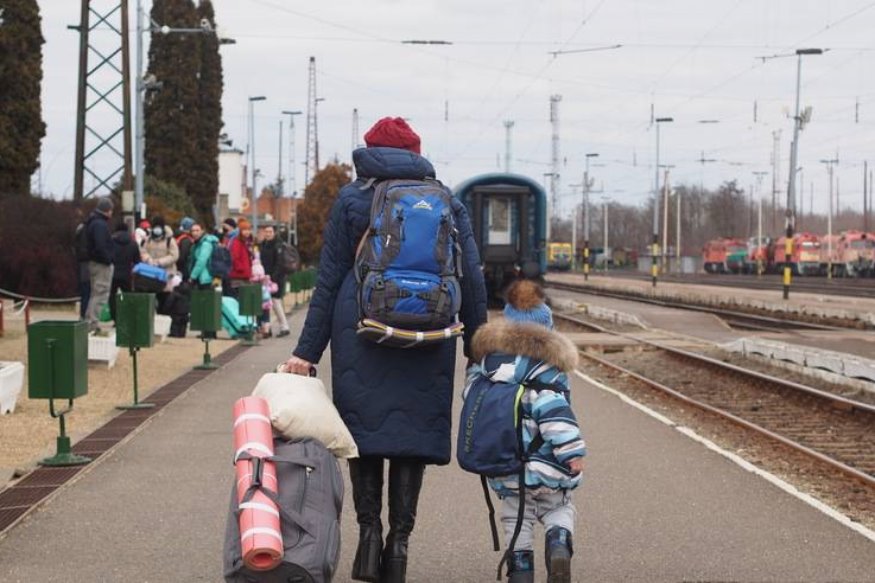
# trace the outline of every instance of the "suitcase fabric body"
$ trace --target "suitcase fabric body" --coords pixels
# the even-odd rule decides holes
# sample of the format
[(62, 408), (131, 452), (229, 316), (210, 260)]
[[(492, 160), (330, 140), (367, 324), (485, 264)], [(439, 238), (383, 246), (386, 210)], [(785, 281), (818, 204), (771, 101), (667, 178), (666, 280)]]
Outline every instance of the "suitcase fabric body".
[(132, 274), (132, 286), (135, 291), (141, 292), (156, 293), (163, 292), (167, 284), (167, 273), (163, 268), (142, 263), (138, 263), (133, 269)]
[(258, 572), (250, 570), (243, 564), (240, 537), (236, 484), (232, 486), (230, 507), (226, 528), (224, 548), (224, 575), (226, 583), (329, 583), (336, 571), (340, 548), (340, 518), (344, 493), (343, 481), (336, 458), (318, 441), (309, 439), (290, 441), (277, 438), (274, 442), (274, 455), (271, 459), (275, 462), (278, 485), (276, 501), (282, 515), (281, 526), (285, 554), (279, 566), (272, 570)]
[(251, 323), (248, 318), (242, 317), (239, 312), (239, 304), (237, 300), (231, 297), (226, 296), (222, 298), (221, 312), (222, 316), (222, 326), (232, 338), (237, 338), (245, 335), (251, 327)]

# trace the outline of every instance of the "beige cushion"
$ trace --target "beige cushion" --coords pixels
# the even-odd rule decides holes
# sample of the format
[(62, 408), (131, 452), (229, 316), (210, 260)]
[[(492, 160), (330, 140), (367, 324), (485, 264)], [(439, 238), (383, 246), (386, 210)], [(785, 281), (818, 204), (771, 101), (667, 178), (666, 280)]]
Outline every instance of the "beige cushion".
[(285, 437), (291, 439), (312, 438), (321, 442), (338, 458), (358, 458), (358, 449), (349, 431), (343, 422), (326, 389), (320, 379), (285, 373), (270, 373), (262, 376), (252, 394), (266, 399), (270, 409), (272, 427)]

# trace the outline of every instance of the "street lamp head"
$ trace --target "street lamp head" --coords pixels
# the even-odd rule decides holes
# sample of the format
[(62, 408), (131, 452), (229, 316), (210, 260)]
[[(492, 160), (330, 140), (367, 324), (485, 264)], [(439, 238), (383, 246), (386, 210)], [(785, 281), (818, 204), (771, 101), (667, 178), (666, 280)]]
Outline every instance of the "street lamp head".
[(266, 96), (253, 96), (255, 97), (250, 97), (247, 99), (251, 102), (260, 101), (264, 101), (266, 100)]
[(293, 115), (291, 116), (303, 114), (302, 113), (302, 111), (298, 110), (283, 110), (282, 113), (288, 115)]
[(825, 50), (818, 48), (808, 48), (804, 49), (797, 49), (796, 52), (797, 55), (818, 55), (822, 54)]
[(598, 157), (600, 155), (597, 153), (587, 153), (584, 155), (588, 158)]
[(235, 39), (231, 38), (224, 37), (220, 37), (218, 41), (220, 45), (232, 45), (236, 44), (237, 41)]
[(672, 122), (674, 121), (672, 117), (659, 117), (654, 120), (658, 123), (668, 122)]
[(713, 119), (705, 119), (697, 121), (700, 124), (714, 124), (719, 123), (719, 120)]

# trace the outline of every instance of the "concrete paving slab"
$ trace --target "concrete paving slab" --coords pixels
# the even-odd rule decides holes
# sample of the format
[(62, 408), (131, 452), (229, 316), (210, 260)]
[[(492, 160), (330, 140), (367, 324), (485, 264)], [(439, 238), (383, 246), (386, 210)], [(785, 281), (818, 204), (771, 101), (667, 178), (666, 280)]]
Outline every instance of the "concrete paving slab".
[[(578, 507), (574, 581), (871, 581), (875, 568), (875, 544), (626, 404), (574, 378), (574, 405), (584, 426), (591, 453), (584, 485), (574, 494)], [(259, 376), (285, 357), (293, 342), (272, 339), (247, 352), (171, 404), (137, 434), (0, 540), (0, 582), (106, 581), (220, 581), (222, 537), (233, 473), (231, 462), (231, 404), (252, 389)], [(417, 526), (411, 544), (410, 582), (494, 580), (498, 554), (492, 553), (486, 511), (478, 479), (453, 465), (427, 469)], [(348, 581), (357, 533), (351, 497), (347, 494), (342, 521), (342, 553), (337, 581)], [(536, 547), (538, 580), (544, 580), (541, 544)], [(290, 320), (294, 330), (301, 328), (302, 311)], [(319, 373), (327, 380), (328, 364), (323, 360)], [(461, 361), (456, 380), (462, 379)]]
[[(649, 280), (607, 277), (595, 275), (590, 277), (587, 285), (608, 290), (625, 290), (659, 298), (698, 301), (718, 306), (725, 305), (748, 306), (772, 311), (804, 314), (843, 319), (857, 320), (870, 324), (875, 323), (875, 299), (810, 293), (792, 292), (789, 300), (783, 300), (779, 292), (772, 290), (757, 290), (705, 285), (701, 284), (660, 281), (655, 290)], [(561, 273), (554, 273), (547, 276), (547, 281), (552, 281), (575, 284), (583, 284), (583, 276), (579, 274)]]

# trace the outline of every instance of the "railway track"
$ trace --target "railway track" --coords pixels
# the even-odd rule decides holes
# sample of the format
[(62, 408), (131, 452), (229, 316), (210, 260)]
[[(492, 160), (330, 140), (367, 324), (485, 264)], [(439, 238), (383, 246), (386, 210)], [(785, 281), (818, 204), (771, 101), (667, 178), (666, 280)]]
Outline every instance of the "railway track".
[(871, 487), (875, 487), (875, 405), (864, 403), (812, 387), (741, 367), (706, 356), (606, 328), (565, 314), (555, 313), (555, 319), (592, 330), (623, 337), (659, 350), (659, 362), (650, 364), (644, 372), (639, 365), (616, 362), (617, 358), (608, 358), (581, 351), (582, 356), (694, 407), (709, 412), (760, 435), (783, 444)]
[(619, 291), (598, 289), (590, 286), (572, 284), (547, 280), (545, 288), (550, 288), (611, 298), (685, 310), (701, 312), (716, 315), (732, 326), (743, 329), (769, 331), (800, 330), (823, 330), (828, 331), (845, 330), (853, 326), (839, 326), (745, 312), (663, 299), (646, 297), (633, 293), (624, 293)]

